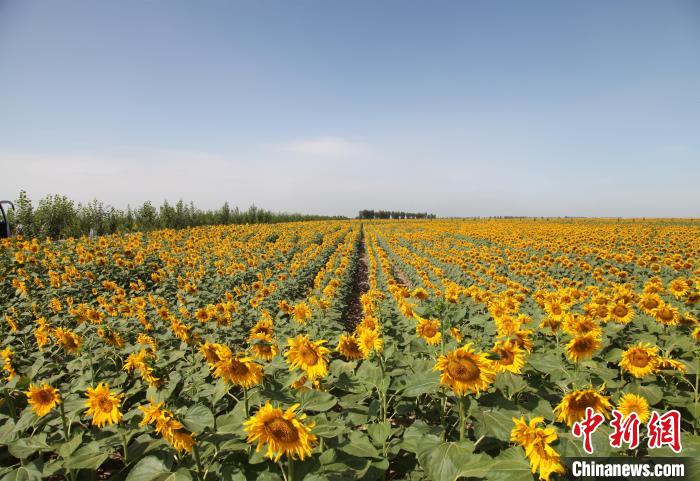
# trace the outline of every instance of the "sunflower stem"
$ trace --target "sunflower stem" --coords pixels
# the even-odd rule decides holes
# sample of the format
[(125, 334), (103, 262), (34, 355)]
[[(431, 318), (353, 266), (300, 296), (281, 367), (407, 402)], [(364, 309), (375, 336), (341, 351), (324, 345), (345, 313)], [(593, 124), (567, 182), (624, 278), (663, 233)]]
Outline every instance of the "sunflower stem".
[(17, 421), (17, 413), (15, 407), (14, 402), (9, 389), (5, 387), (4, 392), (4, 394), (8, 408), (8, 409), (13, 420)]
[[(441, 426), (445, 426), (446, 419), (447, 413), (447, 396), (448, 395), (444, 394), (442, 400), (440, 401), (441, 405)], [(446, 429), (442, 437), (446, 437), (447, 433)]]
[(126, 432), (122, 433), (123, 451), (124, 455), (123, 459), (125, 466), (128, 466), (128, 442)]
[(294, 481), (294, 462), (292, 458), (288, 456), (287, 463), (287, 481)]
[(284, 481), (288, 481), (287, 478), (287, 474), (286, 470), (281, 461), (279, 461), (276, 463), (280, 470)]
[(243, 388), (244, 396), (244, 403), (245, 417), (248, 417), (249, 413), (249, 401), (248, 392), (247, 388)]
[[(380, 398), (380, 415), (382, 422), (386, 422), (387, 416), (387, 408), (386, 393), (377, 388), (378, 394)], [(377, 353), (377, 357), (379, 364), (381, 373), (382, 385), (385, 375), (385, 368), (382, 356), (381, 354)]]
[(465, 426), (464, 413), (464, 396), (460, 396), (458, 399), (459, 415), (459, 437), (460, 441), (464, 441), (464, 430)]
[(192, 450), (195, 461), (196, 464), (198, 477), (200, 478), (200, 481), (204, 481), (204, 475), (202, 467), (201, 461), (197, 444), (196, 445), (196, 441), (193, 445), (193, 450)]
[(700, 378), (700, 352), (696, 357), (696, 369), (694, 391), (694, 433), (697, 434), (698, 432), (698, 406), (699, 400)]
[(65, 440), (68, 441), (69, 438), (68, 425), (66, 417), (64, 405), (62, 400), (59, 401), (59, 406), (62, 423), (63, 431)]
[(95, 382), (95, 377), (94, 366), (92, 356), (92, 348), (89, 348), (85, 350), (89, 351), (88, 352), (88, 361), (90, 366), (91, 378), (91, 386), (94, 386)]

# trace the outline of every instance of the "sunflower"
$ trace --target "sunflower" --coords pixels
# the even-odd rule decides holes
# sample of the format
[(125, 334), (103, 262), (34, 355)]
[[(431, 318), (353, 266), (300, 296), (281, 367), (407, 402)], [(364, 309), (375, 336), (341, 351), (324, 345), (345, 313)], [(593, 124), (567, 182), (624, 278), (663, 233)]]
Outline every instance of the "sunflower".
[(113, 394), (110, 392), (109, 385), (105, 383), (99, 383), (96, 388), (87, 388), (86, 393), (87, 398), (85, 405), (88, 409), (86, 414), (92, 417), (92, 424), (101, 428), (108, 424), (118, 424), (123, 415), (119, 408), (124, 394)]
[(510, 336), (519, 329), (521, 324), (518, 318), (510, 315), (502, 315), (504, 316), (495, 317), (496, 328), (499, 336), (504, 337)]
[(539, 327), (540, 329), (549, 328), (550, 332), (545, 334), (554, 334), (558, 331), (561, 326), (562, 322), (560, 319), (555, 319), (551, 317), (546, 317), (540, 322)]
[(515, 342), (518, 347), (527, 351), (528, 352), (532, 352), (533, 347), (533, 343), (530, 337), (534, 331), (531, 329), (522, 329), (524, 330), (519, 330), (514, 333), (515, 337)]
[(582, 360), (587, 359), (593, 356), (594, 352), (598, 350), (602, 345), (601, 339), (598, 331), (593, 331), (586, 334), (580, 335), (571, 339), (566, 345), (567, 357), (574, 362), (579, 362)]
[(689, 283), (686, 279), (682, 278), (676, 278), (669, 283), (668, 288), (669, 292), (677, 299), (679, 299), (685, 295), (689, 291), (690, 287)]
[(427, 291), (424, 288), (420, 287), (415, 289), (414, 290), (411, 294), (411, 296), (418, 299), (422, 301), (428, 299), (429, 295)]
[(312, 314), (308, 304), (302, 302), (297, 304), (293, 308), (293, 317), (298, 323), (303, 324), (309, 319), (310, 319)]
[(696, 326), (698, 323), (698, 321), (694, 314), (690, 312), (685, 312), (680, 316), (679, 320), (679, 324), (685, 326)]
[(278, 354), (278, 348), (272, 337), (273, 336), (267, 336), (263, 334), (257, 334), (252, 340), (250, 348), (255, 358), (270, 361)]
[(167, 437), (165, 437), (166, 441), (170, 443), (178, 452), (191, 452), (195, 443), (194, 439), (191, 433), (188, 432), (183, 429), (183, 425), (179, 422), (174, 420), (170, 420), (171, 426), (169, 426), (169, 433)]
[(542, 417), (534, 417), (528, 424), (523, 416), (519, 419), (513, 418), (514, 426), (511, 432), (510, 440), (519, 444), (525, 449), (526, 456), (529, 459), (532, 473), (539, 471), (539, 480), (548, 481), (552, 473), (565, 474), (565, 469), (560, 460), (559, 454), (550, 446), (559, 438), (552, 427), (544, 428), (538, 426), (545, 421)]
[(217, 351), (220, 358), (217, 362), (213, 364), (213, 373), (214, 377), (221, 378), (226, 382), (237, 385), (247, 389), (261, 383), (263, 378), (263, 371), (261, 366), (252, 360), (253, 359), (242, 354), (233, 355), (230, 351), (226, 352), (226, 350), (221, 349)]
[(675, 360), (668, 358), (662, 358), (659, 362), (657, 368), (660, 370), (671, 370), (680, 372), (684, 373), (687, 372), (687, 367), (683, 362)]
[(327, 365), (329, 350), (322, 346), (326, 341), (325, 340), (313, 341), (309, 340), (308, 336), (300, 335), (296, 337), (288, 340), (289, 348), (284, 354), (292, 370), (302, 369), (310, 380), (314, 380), (318, 378), (322, 378), (326, 376), (328, 372)]
[(174, 418), (171, 412), (163, 409), (163, 413), (155, 421), (155, 431), (159, 434), (179, 452), (186, 451), (191, 452), (194, 444), (194, 440), (191, 433), (187, 432), (182, 424)]
[(210, 366), (214, 366), (214, 364), (220, 361), (219, 350), (225, 346), (215, 343), (211, 343), (207, 341), (199, 345), (199, 350), (200, 352)]
[(660, 306), (663, 302), (659, 295), (655, 293), (646, 293), (642, 295), (642, 296), (638, 304), (639, 308), (647, 314), (653, 315), (653, 310)]
[(420, 318), (416, 328), (417, 334), (425, 340), (427, 344), (432, 345), (436, 345), (440, 343), (442, 335), (440, 331), (440, 320), (431, 320)]
[(691, 335), (693, 339), (697, 342), (700, 342), (700, 325), (693, 330), (693, 331)]
[(657, 275), (648, 279), (644, 286), (643, 291), (645, 294), (658, 293), (660, 294), (664, 292), (663, 284), (661, 279)]
[(339, 339), (338, 345), (336, 350), (348, 360), (355, 360), (364, 358), (364, 355), (360, 347), (360, 344), (358, 340), (354, 335), (350, 334), (342, 334)]
[(592, 315), (604, 322), (609, 321), (611, 314), (611, 310), (607, 303), (595, 303), (595, 302), (590, 305), (590, 311)]
[(61, 402), (61, 397), (59, 391), (48, 384), (44, 382), (41, 386), (37, 386), (30, 384), (29, 390), (25, 392), (29, 403), (38, 417), (42, 417), (49, 413), (53, 408)]
[(496, 342), (492, 350), (492, 351), (500, 357), (492, 362), (498, 373), (499, 372), (510, 372), (516, 374), (520, 374), (525, 364), (525, 351), (519, 347), (517, 345), (514, 341), (510, 340)]
[(464, 336), (457, 327), (451, 327), (449, 331), (451, 336), (459, 343), (463, 342)]
[(635, 377), (640, 378), (647, 376), (656, 372), (659, 362), (662, 360), (658, 354), (658, 348), (648, 343), (639, 342), (636, 346), (630, 346), (622, 353), (622, 357), (619, 364), (622, 369), (630, 373)]
[(365, 358), (368, 358), (372, 351), (379, 353), (383, 350), (383, 339), (380, 337), (378, 329), (372, 329), (360, 328), (356, 333), (360, 344), (360, 348)]
[(565, 320), (562, 323), (562, 329), (572, 337), (577, 337), (586, 334), (596, 332), (597, 334), (601, 334), (600, 326), (598, 324), (595, 319), (578, 314), (571, 314), (566, 316)]
[(285, 411), (278, 407), (273, 407), (268, 400), (265, 405), (260, 408), (255, 415), (244, 422), (244, 430), (247, 434), (247, 442), (251, 444), (257, 442), (256, 452), (259, 452), (267, 444), (267, 451), (265, 456), (277, 462), (284, 453), (292, 459), (303, 459), (310, 456), (317, 437), (310, 431), (316, 424), (312, 422), (302, 423), (307, 416), (303, 414), (297, 415), (295, 412), (299, 404), (294, 405)]
[(201, 323), (205, 323), (209, 321), (211, 317), (209, 310), (205, 308), (200, 308), (202, 309), (197, 309), (195, 312), (195, 318), (201, 322)]
[(697, 290), (687, 295), (685, 302), (686, 305), (691, 306), (695, 304), (699, 301), (700, 301), (700, 291)]
[(285, 300), (279, 300), (278, 305), (279, 309), (286, 314), (289, 314), (293, 312), (293, 307)]
[(65, 329), (59, 327), (59, 328), (54, 329), (54, 335), (61, 346), (69, 352), (74, 353), (78, 352), (80, 348), (82, 340), (80, 336), (69, 330)]
[(677, 325), (680, 319), (680, 315), (678, 309), (666, 303), (662, 303), (662, 304), (651, 312), (656, 321), (665, 325)]
[(9, 381), (18, 375), (13, 365), (12, 358), (15, 355), (11, 348), (8, 346), (1, 351), (0, 352), (0, 356), (3, 360), (3, 367), (6, 373), (5, 379)]
[(164, 415), (165, 411), (163, 408), (163, 402), (156, 403), (152, 398), (148, 406), (139, 406), (138, 409), (143, 412), (143, 417), (139, 425), (141, 426), (145, 426), (149, 424), (154, 424), (160, 417)]
[(561, 402), (554, 408), (554, 412), (557, 416), (555, 420), (564, 422), (569, 426), (582, 419), (584, 420), (586, 408), (591, 407), (595, 411), (604, 415), (608, 418), (612, 407), (609, 401), (609, 396), (602, 396), (602, 388), (598, 389), (588, 388), (590, 389), (575, 390), (565, 395)]
[(267, 317), (263, 317), (251, 328), (249, 336), (249, 340), (254, 339), (261, 335), (267, 336), (271, 337), (274, 332), (273, 328), (272, 319)]
[(471, 343), (439, 357), (433, 370), (442, 371), (440, 381), (442, 385), (449, 386), (455, 394), (462, 396), (468, 392), (478, 393), (482, 390), (486, 390), (495, 379), (496, 369), (493, 362), (489, 360), (486, 353), (475, 353), (471, 348)]
[(634, 312), (630, 305), (622, 301), (617, 301), (610, 310), (610, 319), (622, 324), (626, 324), (630, 322), (634, 316)]
[(371, 315), (365, 315), (361, 321), (358, 325), (356, 329), (357, 330), (361, 329), (376, 330), (379, 328), (379, 321), (375, 316)]
[(156, 403), (151, 398), (149, 406), (139, 406), (139, 410), (144, 414), (139, 426), (154, 425), (156, 433), (160, 435), (179, 452), (185, 451), (191, 453), (194, 443), (194, 439), (191, 433), (187, 432), (179, 421), (175, 420), (172, 413), (168, 410), (163, 408), (163, 402)]
[(617, 404), (617, 410), (626, 417), (630, 415), (632, 412), (636, 413), (641, 423), (646, 423), (650, 416), (650, 411), (648, 401), (643, 397), (632, 393), (628, 393), (621, 396)]
[(559, 300), (553, 297), (545, 301), (544, 305), (544, 309), (550, 318), (556, 321), (560, 321), (566, 313), (565, 307), (561, 304)]

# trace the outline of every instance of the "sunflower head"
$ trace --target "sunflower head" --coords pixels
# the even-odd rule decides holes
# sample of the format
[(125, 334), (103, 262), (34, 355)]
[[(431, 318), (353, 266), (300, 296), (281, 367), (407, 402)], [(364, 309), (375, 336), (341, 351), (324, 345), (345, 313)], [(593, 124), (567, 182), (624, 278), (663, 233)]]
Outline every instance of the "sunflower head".
[(15, 355), (10, 346), (8, 346), (1, 351), (0, 352), (0, 356), (3, 360), (3, 367), (6, 373), (5, 379), (10, 380), (17, 376), (17, 373), (13, 365), (12, 358)]
[(676, 278), (669, 283), (668, 287), (668, 291), (675, 297), (679, 299), (685, 295), (690, 289), (691, 285), (686, 279), (682, 278)]
[(511, 340), (505, 340), (496, 342), (492, 351), (499, 357), (492, 362), (498, 372), (510, 372), (516, 374), (520, 374), (525, 364), (525, 351), (518, 346), (517, 343)]
[(568, 342), (566, 348), (567, 355), (569, 359), (575, 362), (590, 358), (601, 347), (602, 343), (599, 335), (599, 331), (594, 331), (575, 337)]
[(610, 307), (610, 318), (616, 322), (623, 324), (629, 323), (632, 319), (634, 315), (634, 311), (630, 305), (620, 300)]
[(361, 350), (359, 341), (354, 335), (350, 334), (342, 334), (339, 339), (337, 350), (342, 356), (349, 360), (355, 360), (364, 358), (363, 350)]
[(463, 342), (464, 336), (461, 332), (457, 327), (451, 327), (449, 331), (450, 335), (459, 343)]
[(218, 350), (220, 360), (213, 364), (213, 373), (214, 377), (221, 378), (228, 383), (238, 385), (246, 389), (248, 389), (262, 382), (263, 376), (263, 371), (262, 366), (255, 362), (252, 358), (248, 357), (244, 354), (235, 355)]
[(212, 366), (217, 362), (221, 360), (218, 353), (223, 346), (223, 345), (215, 343), (211, 343), (207, 341), (199, 345), (199, 350), (200, 352), (210, 366)]
[(659, 370), (677, 371), (683, 373), (687, 372), (687, 368), (685, 364), (680, 361), (668, 358), (661, 358), (657, 366)]
[(531, 329), (523, 329), (515, 332), (514, 334), (515, 338), (514, 341), (518, 347), (528, 352), (532, 352), (533, 347), (533, 343), (530, 337), (534, 331)]
[(652, 315), (656, 321), (662, 324), (670, 326), (679, 324), (680, 318), (680, 314), (677, 308), (674, 307), (669, 304), (662, 302), (659, 306), (652, 311)]
[(258, 334), (250, 340), (250, 350), (255, 358), (270, 361), (278, 354), (278, 347), (273, 338), (263, 334)]
[(477, 394), (481, 391), (486, 390), (495, 378), (496, 368), (488, 358), (486, 353), (475, 353), (471, 348), (471, 343), (439, 357), (433, 370), (441, 371), (440, 384), (450, 387), (456, 395), (462, 396), (469, 392)]
[(522, 417), (519, 419), (513, 417), (514, 426), (511, 432), (511, 442), (517, 443), (523, 447), (526, 455), (529, 460), (532, 473), (539, 472), (539, 480), (548, 481), (552, 473), (562, 474), (566, 471), (560, 460), (560, 456), (550, 445), (558, 439), (558, 437), (554, 429), (550, 427), (544, 428), (538, 426), (544, 422), (543, 417), (536, 417), (531, 419), (529, 423)]
[(440, 325), (441, 325), (439, 320), (431, 320), (420, 318), (416, 329), (419, 336), (425, 340), (427, 344), (432, 345), (436, 345), (440, 343), (442, 335), (440, 331)]
[(107, 424), (118, 424), (123, 415), (119, 408), (124, 394), (112, 394), (107, 383), (100, 383), (94, 388), (87, 388), (86, 393), (87, 399), (85, 404), (88, 408), (86, 414), (92, 417), (92, 424), (99, 427), (103, 427)]
[(599, 333), (601, 332), (600, 327), (597, 322), (593, 317), (585, 316), (578, 314), (568, 314), (562, 324), (562, 329), (567, 333), (573, 337), (575, 337), (595, 331)]
[(284, 354), (292, 370), (300, 369), (304, 371), (307, 377), (311, 380), (325, 377), (328, 372), (327, 365), (329, 353), (329, 349), (323, 346), (326, 340), (312, 341), (306, 336), (300, 335), (296, 337), (288, 339), (288, 343), (289, 347)]
[(138, 409), (143, 413), (143, 417), (139, 425), (144, 426), (151, 424), (155, 424), (158, 419), (162, 417), (165, 413), (162, 402), (156, 403), (152, 398), (148, 406), (139, 406)]
[(545, 301), (544, 305), (544, 309), (550, 318), (556, 321), (560, 321), (566, 313), (566, 307), (555, 297), (551, 297)]
[(257, 443), (256, 451), (260, 451), (263, 447), (267, 445), (266, 457), (278, 461), (283, 454), (291, 458), (302, 460), (310, 455), (317, 438), (311, 431), (314, 426), (313, 422), (303, 423), (307, 415), (303, 414), (298, 415), (294, 412), (299, 408), (299, 403), (284, 411), (278, 407), (273, 407), (267, 400), (265, 405), (261, 406), (255, 415), (244, 422), (244, 429), (247, 434), (247, 442), (252, 444)]
[(48, 384), (46, 382), (40, 386), (30, 385), (29, 390), (25, 392), (27, 399), (33, 410), (38, 417), (42, 417), (49, 413), (53, 408), (61, 402), (61, 399), (59, 391)]
[(411, 294), (411, 296), (418, 299), (422, 301), (428, 299), (429, 295), (427, 291), (424, 288), (420, 287), (415, 289), (414, 290)]
[(54, 330), (54, 335), (59, 345), (60, 345), (67, 351), (71, 353), (76, 353), (79, 351), (82, 341), (81, 337), (75, 333), (67, 329), (61, 328), (59, 327)]
[(292, 312), (293, 317), (298, 323), (303, 324), (309, 319), (310, 319), (312, 315), (310, 307), (304, 301), (295, 305)]
[(663, 301), (658, 294), (654, 293), (646, 293), (642, 295), (640, 300), (638, 304), (640, 309), (646, 313), (651, 315), (653, 314), (653, 310), (660, 306)]
[(622, 369), (627, 372), (638, 378), (642, 378), (655, 373), (662, 358), (658, 355), (658, 348), (648, 343), (641, 342), (634, 346), (631, 346), (622, 353), (622, 358), (619, 364)]
[(250, 332), (249, 339), (253, 339), (261, 335), (270, 337), (274, 334), (274, 330), (271, 317), (263, 317), (251, 328)]
[(569, 426), (582, 419), (584, 420), (586, 408), (590, 407), (595, 411), (604, 415), (609, 418), (612, 407), (609, 401), (609, 397), (602, 395), (602, 388), (598, 389), (589, 388), (589, 389), (576, 390), (566, 394), (560, 403), (555, 407), (554, 411), (557, 421), (563, 421)]
[(383, 350), (383, 340), (380, 335), (378, 329), (359, 328), (356, 332), (359, 342), (361, 351), (362, 351), (364, 358), (369, 357), (372, 351), (379, 353)]
[(361, 329), (376, 330), (379, 328), (379, 322), (377, 318), (370, 314), (366, 314), (357, 326), (357, 330)]
[(632, 413), (636, 413), (641, 423), (646, 423), (650, 416), (650, 408), (648, 402), (645, 397), (630, 393), (622, 395), (617, 404), (617, 410), (626, 417)]

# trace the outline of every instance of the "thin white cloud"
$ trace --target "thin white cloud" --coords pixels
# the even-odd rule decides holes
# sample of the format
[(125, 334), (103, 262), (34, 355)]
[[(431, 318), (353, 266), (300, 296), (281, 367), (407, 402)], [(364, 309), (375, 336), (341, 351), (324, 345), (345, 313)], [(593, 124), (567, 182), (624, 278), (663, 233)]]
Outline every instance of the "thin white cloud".
[(287, 143), (282, 146), (282, 150), (288, 152), (303, 155), (316, 157), (341, 158), (355, 157), (368, 153), (368, 149), (366, 145), (362, 143), (349, 140), (341, 137), (326, 136), (314, 138), (293, 140)]

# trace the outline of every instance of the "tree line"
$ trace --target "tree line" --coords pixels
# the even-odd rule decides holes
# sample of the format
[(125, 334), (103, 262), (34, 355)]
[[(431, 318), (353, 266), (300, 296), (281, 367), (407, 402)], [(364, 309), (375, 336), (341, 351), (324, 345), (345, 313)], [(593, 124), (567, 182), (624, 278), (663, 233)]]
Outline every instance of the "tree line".
[(358, 217), (360, 219), (434, 219), (436, 214), (420, 213), (412, 213), (399, 211), (369, 210), (360, 210)]
[(211, 225), (273, 223), (342, 218), (334, 217), (274, 212), (254, 206), (242, 211), (237, 207), (231, 208), (227, 201), (221, 208), (213, 210), (198, 209), (193, 202), (185, 203), (182, 199), (173, 205), (166, 201), (158, 208), (148, 201), (135, 208), (128, 206), (126, 210), (118, 209), (95, 199), (85, 204), (75, 202), (64, 195), (49, 195), (41, 199), (35, 207), (25, 191), (21, 191), (15, 203), (15, 209), (8, 212), (12, 231), (20, 233), (25, 237), (32, 237), (57, 239), (87, 235), (105, 235), (120, 232), (146, 231), (165, 228), (181, 228), (206, 225)]

